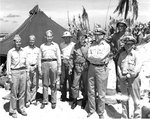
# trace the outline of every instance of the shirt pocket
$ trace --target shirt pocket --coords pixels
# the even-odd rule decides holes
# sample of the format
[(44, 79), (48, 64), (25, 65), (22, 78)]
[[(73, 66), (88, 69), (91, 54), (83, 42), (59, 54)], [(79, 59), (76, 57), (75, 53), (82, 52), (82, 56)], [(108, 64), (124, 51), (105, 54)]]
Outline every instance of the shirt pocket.
[(129, 69), (127, 70), (131, 71), (134, 71), (135, 67), (135, 59), (131, 59), (128, 61)]
[(19, 56), (17, 54), (13, 54), (12, 57), (13, 62), (14, 61), (18, 61), (19, 60)]
[(20, 59), (22, 63), (25, 63), (26, 61), (26, 57), (25, 53), (24, 53), (20, 55)]

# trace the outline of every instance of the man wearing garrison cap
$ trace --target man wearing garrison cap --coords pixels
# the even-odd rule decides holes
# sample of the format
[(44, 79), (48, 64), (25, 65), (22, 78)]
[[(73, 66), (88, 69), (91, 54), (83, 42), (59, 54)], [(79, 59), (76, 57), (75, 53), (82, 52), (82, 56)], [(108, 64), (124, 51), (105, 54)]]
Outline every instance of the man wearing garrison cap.
[(11, 85), (11, 93), (10, 102), (9, 113), (13, 118), (17, 118), (17, 112), (16, 114), (17, 108), (17, 99), (19, 102), (19, 111), (23, 116), (27, 116), (27, 114), (24, 109), (24, 101), (25, 95), (26, 81), (27, 77), (26, 77), (28, 73), (28, 65), (26, 61), (26, 53), (20, 45), (21, 45), (21, 38), (17, 33), (14, 38), (14, 48), (13, 48), (8, 51), (7, 58), (7, 74), (9, 78), (9, 81)]
[(41, 110), (42, 109), (47, 105), (49, 100), (48, 97), (48, 89), (50, 86), (51, 90), (51, 108), (54, 109), (56, 108), (57, 94), (57, 89), (56, 85), (57, 81), (56, 80), (59, 75), (60, 77), (61, 71), (61, 55), (59, 45), (57, 43), (53, 42), (53, 32), (51, 30), (47, 30), (46, 33), (45, 39), (48, 41), (40, 46), (41, 51), (42, 65), (42, 76), (43, 92), (43, 101), (41, 106)]
[(41, 76), (41, 53), (40, 49), (36, 46), (35, 45), (36, 37), (34, 35), (30, 35), (29, 38), (29, 45), (24, 48), (26, 52), (27, 56), (27, 61), (29, 65), (29, 79), (27, 81), (26, 99), (26, 107), (29, 107), (30, 105), (31, 104), (35, 104), (35, 106), (37, 102), (36, 101), (36, 95), (38, 87), (39, 77), (40, 74)]

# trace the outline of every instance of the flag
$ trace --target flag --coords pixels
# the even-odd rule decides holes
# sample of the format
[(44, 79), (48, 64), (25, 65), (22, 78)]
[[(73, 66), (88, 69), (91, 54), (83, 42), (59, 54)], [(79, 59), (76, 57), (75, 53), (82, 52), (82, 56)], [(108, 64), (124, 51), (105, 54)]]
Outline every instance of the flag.
[(88, 13), (87, 13), (85, 8), (83, 6), (83, 11), (82, 16), (83, 24), (84, 28), (87, 32), (90, 31), (90, 27), (89, 22)]
[(88, 15), (85, 8), (83, 6), (83, 10), (82, 17), (83, 21), (87, 20), (88, 19)]

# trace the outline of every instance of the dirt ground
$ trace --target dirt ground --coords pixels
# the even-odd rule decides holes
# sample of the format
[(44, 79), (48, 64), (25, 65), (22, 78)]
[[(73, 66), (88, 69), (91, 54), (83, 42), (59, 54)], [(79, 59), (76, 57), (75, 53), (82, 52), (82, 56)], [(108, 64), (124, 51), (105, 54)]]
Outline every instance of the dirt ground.
[[(17, 114), (18, 118), (19, 119), (44, 119), (48, 118), (53, 119), (87, 119), (87, 108), (85, 110), (81, 109), (81, 102), (79, 99), (77, 107), (73, 110), (71, 108), (71, 102), (64, 102), (60, 101), (60, 93), (58, 90), (57, 100), (57, 104), (56, 109), (51, 109), (51, 103), (48, 104), (44, 109), (40, 109), (41, 102), (40, 97), (42, 94), (42, 88), (39, 88), (38, 93), (38, 102), (37, 106), (33, 105), (32, 105), (28, 108), (25, 109), (28, 115), (25, 117), (19, 114), (19, 113)], [(4, 89), (5, 88), (0, 88), (0, 118), (3, 119), (10, 119), (13, 117), (9, 116), (9, 100), (7, 100), (1, 99), (5, 96), (11, 92)], [(105, 119), (120, 119), (121, 117), (121, 103), (113, 103), (115, 104), (106, 105), (105, 110), (105, 111), (104, 115)], [(99, 119), (97, 114), (95, 113), (89, 118), (88, 119)], [(132, 106), (129, 107), (132, 109), (130, 109), (131, 113), (133, 111)], [(143, 103), (147, 101), (144, 101), (140, 103)], [(81, 98), (82, 98), (81, 94), (80, 97)], [(115, 96), (112, 97), (115, 98)], [(147, 105), (146, 103), (145, 105)], [(150, 108), (150, 105), (149, 106)]]

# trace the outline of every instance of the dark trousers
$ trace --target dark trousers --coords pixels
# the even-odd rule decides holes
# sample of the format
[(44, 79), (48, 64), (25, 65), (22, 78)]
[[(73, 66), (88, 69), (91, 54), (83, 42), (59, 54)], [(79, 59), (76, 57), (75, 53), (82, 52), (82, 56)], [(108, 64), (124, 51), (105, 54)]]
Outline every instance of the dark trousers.
[[(63, 99), (67, 98), (67, 91), (68, 89), (67, 88), (69, 88), (69, 98), (72, 98), (71, 86), (72, 84), (72, 74), (69, 74), (69, 68), (66, 64), (62, 62), (62, 72), (60, 81), (61, 89), (61, 94), (62, 92), (61, 98)], [(68, 87), (67, 86), (68, 83)]]
[(83, 71), (81, 72), (76, 72), (78, 71), (74, 70), (74, 76), (72, 85), (71, 89), (72, 91), (72, 95), (74, 99), (77, 99), (79, 95), (79, 91), (81, 88), (82, 94), (84, 99), (87, 100), (87, 85), (88, 71), (87, 69), (83, 69)]

